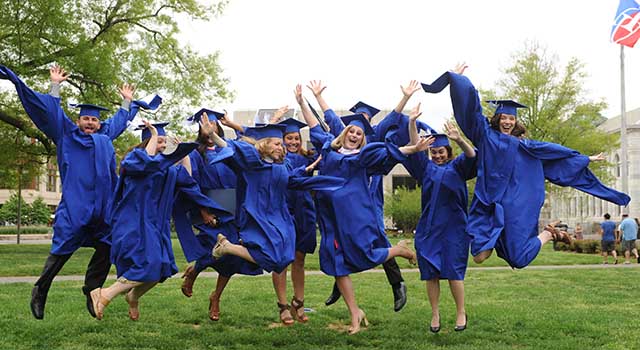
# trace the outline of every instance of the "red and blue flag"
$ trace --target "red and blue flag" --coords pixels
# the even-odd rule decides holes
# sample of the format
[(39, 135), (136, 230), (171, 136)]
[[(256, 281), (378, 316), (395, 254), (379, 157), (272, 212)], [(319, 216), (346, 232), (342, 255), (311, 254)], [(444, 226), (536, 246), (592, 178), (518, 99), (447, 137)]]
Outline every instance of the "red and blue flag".
[(633, 47), (640, 38), (640, 4), (635, 0), (620, 0), (611, 33), (611, 41), (629, 47)]

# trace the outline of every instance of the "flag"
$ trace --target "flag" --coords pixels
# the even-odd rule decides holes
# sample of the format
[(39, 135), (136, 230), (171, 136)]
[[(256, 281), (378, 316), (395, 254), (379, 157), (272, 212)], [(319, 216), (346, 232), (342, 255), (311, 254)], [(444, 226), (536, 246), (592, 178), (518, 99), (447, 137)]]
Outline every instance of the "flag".
[(633, 47), (640, 38), (640, 4), (635, 0), (620, 0), (612, 28), (611, 35), (611, 41), (629, 47)]

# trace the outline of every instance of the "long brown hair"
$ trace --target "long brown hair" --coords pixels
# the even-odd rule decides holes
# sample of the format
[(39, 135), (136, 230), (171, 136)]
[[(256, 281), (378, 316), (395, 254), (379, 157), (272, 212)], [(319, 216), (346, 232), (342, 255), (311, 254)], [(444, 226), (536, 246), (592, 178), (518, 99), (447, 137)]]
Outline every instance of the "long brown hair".
[[(301, 134), (298, 132), (288, 132), (290, 133), (285, 133), (283, 137), (283, 144), (284, 146), (284, 141), (287, 135), (291, 134), (296, 133), (299, 135), (300, 141), (300, 146), (298, 149), (297, 154), (301, 155), (305, 157), (311, 157), (315, 154), (315, 150), (307, 150), (303, 147), (302, 138)], [(286, 150), (286, 145), (285, 148)]]
[[(511, 135), (520, 138), (520, 137), (525, 135), (526, 131), (526, 127), (519, 121), (516, 118), (516, 123), (514, 127), (511, 131)], [(491, 128), (495, 130), (500, 131), (499, 125), (500, 121), (500, 116), (504, 113), (499, 113), (501, 114), (494, 114), (494, 116), (490, 118), (490, 124)]]

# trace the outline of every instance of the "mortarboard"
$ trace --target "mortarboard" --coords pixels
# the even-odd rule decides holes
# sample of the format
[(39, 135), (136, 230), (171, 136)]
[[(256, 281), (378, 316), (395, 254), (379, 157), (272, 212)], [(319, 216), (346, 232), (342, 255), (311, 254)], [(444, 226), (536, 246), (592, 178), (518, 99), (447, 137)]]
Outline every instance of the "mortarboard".
[[(158, 133), (158, 136), (166, 136), (166, 131), (163, 129), (170, 123), (168, 122), (160, 122), (158, 123), (152, 123), (152, 124), (156, 129)], [(149, 129), (143, 124), (138, 126), (135, 130), (142, 130), (141, 138), (143, 141), (151, 137), (151, 133)]]
[(512, 115), (517, 116), (517, 108), (526, 108), (528, 107), (512, 100), (489, 100), (485, 102), (492, 104), (491, 105), (496, 107), (494, 115), (501, 114), (508, 114)]
[(107, 108), (91, 104), (71, 104), (69, 105), (73, 108), (80, 108), (79, 116), (90, 116), (95, 117), (99, 119), (100, 117), (100, 112), (103, 111), (110, 111)]
[(284, 132), (286, 134), (288, 133), (299, 132), (301, 128), (303, 128), (307, 126), (308, 125), (302, 122), (301, 122), (294, 118), (288, 118), (278, 123), (278, 124), (285, 125), (286, 128)]
[(380, 112), (380, 110), (373, 107), (361, 101), (357, 103), (354, 106), (348, 110), (354, 113), (355, 114), (367, 113), (369, 120), (372, 120), (376, 114)]
[(366, 136), (375, 133), (371, 126), (369, 122), (363, 114), (355, 114), (341, 117), (342, 122), (347, 126), (349, 125), (353, 125), (357, 126), (362, 129)]
[(208, 109), (204, 108), (203, 108), (191, 116), (187, 118), (187, 121), (189, 121), (195, 124), (200, 122), (203, 113), (207, 113), (207, 115), (210, 121), (214, 122), (221, 119), (224, 119), (224, 113), (222, 113)]
[(434, 143), (430, 145), (431, 148), (449, 146), (449, 140), (447, 135), (445, 134), (433, 134), (425, 136), (433, 136), (435, 139)]
[(285, 125), (277, 124), (268, 124), (268, 125), (256, 127), (247, 127), (245, 130), (245, 136), (250, 137), (256, 140), (258, 140), (271, 137), (276, 138), (282, 138), (285, 131), (286, 127)]

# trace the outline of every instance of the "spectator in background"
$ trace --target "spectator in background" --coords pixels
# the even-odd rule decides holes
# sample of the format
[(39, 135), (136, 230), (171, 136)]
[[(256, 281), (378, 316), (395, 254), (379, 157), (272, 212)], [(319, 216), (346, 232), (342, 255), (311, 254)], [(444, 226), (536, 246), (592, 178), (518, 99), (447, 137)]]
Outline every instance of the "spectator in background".
[(601, 247), (603, 259), (603, 264), (608, 264), (608, 254), (610, 251), (615, 260), (614, 264), (618, 263), (617, 253), (615, 249), (615, 244), (617, 240), (616, 233), (616, 226), (614, 222), (610, 220), (610, 214), (606, 213), (604, 217), (605, 220), (600, 224), (601, 228), (600, 233), (602, 236)]
[(584, 239), (583, 234), (583, 230), (580, 223), (577, 223), (575, 228), (574, 231), (575, 239), (578, 240), (582, 240)]
[(619, 230), (621, 231), (622, 239), (622, 250), (624, 251), (625, 259), (625, 264), (630, 264), (630, 253), (633, 253), (637, 262), (639, 259), (638, 252), (635, 246), (635, 241), (637, 237), (638, 226), (635, 221), (635, 220), (629, 217), (628, 214), (622, 214), (622, 220), (619, 226)]

